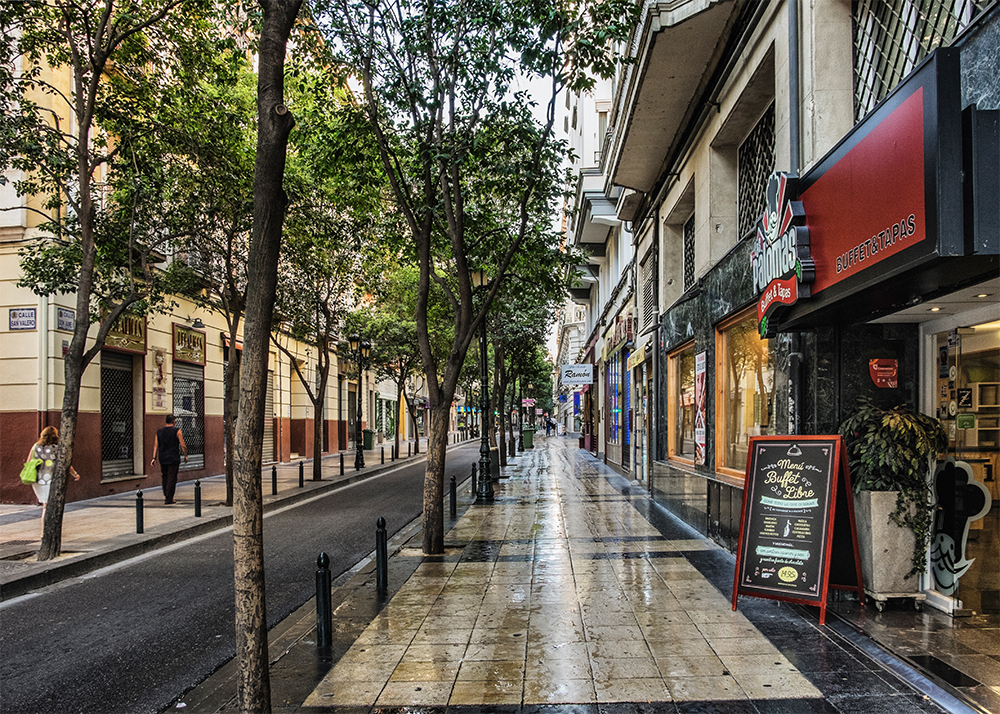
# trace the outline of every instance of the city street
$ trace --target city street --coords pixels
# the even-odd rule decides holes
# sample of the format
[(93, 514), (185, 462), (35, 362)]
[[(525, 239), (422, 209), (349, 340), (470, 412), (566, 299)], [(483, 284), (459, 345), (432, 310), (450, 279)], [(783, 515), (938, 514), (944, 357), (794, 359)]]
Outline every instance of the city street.
[[(5, 671), (0, 683), (0, 701), (5, 712), (92, 712), (97, 714), (157, 712), (234, 656), (232, 529), (225, 530), (59, 584), (0, 605), (0, 650), (4, 651)], [(265, 515), (266, 587), (270, 628), (315, 595), (316, 558), (322, 550), (330, 556), (333, 577), (353, 567), (374, 549), (376, 518), (384, 516), (390, 536), (420, 514), (424, 464), (422, 460)], [(446, 473), (466, 475), (479, 450), (471, 446), (451, 450)]]

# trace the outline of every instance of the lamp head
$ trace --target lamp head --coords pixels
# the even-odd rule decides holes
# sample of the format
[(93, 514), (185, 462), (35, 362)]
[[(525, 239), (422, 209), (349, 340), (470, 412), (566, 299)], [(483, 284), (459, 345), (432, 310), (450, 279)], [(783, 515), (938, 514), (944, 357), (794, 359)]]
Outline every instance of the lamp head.
[(356, 333), (349, 336), (348, 341), (350, 350), (353, 352), (357, 350), (360, 342), (360, 337)]
[(487, 285), (489, 281), (488, 275), (484, 271), (478, 270), (470, 271), (470, 278), (474, 288), (481, 288)]
[(370, 351), (372, 346), (370, 341), (366, 340), (362, 342), (360, 347), (362, 356), (366, 359), (369, 357)]

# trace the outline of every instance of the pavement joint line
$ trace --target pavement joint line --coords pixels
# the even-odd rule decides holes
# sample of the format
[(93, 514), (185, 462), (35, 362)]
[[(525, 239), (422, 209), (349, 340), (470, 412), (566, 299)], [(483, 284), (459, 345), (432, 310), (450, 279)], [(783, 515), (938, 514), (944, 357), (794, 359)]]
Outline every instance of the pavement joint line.
[[(233, 657), (188, 690), (179, 694), (174, 702), (184, 702), (192, 714), (203, 712), (222, 712), (237, 697), (230, 682), (236, 678), (237, 659)], [(316, 597), (314, 596), (290, 613), (268, 631), (268, 667), (272, 668), (301, 642), (310, 637), (315, 637), (316, 627)], [(331, 588), (335, 603), (339, 595), (343, 601), (359, 590), (369, 578), (369, 574), (364, 572), (375, 562), (374, 550), (352, 567), (333, 579)], [(403, 526), (388, 540), (388, 559), (395, 557), (423, 530), (423, 517), (422, 513)], [(303, 631), (293, 637), (288, 635), (308, 621), (312, 624), (305, 625)], [(472, 481), (467, 477), (457, 483), (460, 489)], [(464, 504), (466, 511), (474, 505), (474, 496)], [(172, 702), (163, 712), (176, 711), (176, 704)], [(454, 520), (456, 524), (466, 512), (462, 511)], [(449, 495), (444, 495), (443, 502), (447, 505)], [(214, 699), (216, 704), (204, 705)], [(392, 598), (387, 596), (385, 604)]]
[[(109, 546), (82, 554), (78, 557), (62, 561), (49, 561), (49, 565), (40, 567), (34, 572), (18, 578), (15, 572), (8, 576), (0, 576), (0, 604), (22, 597), (36, 591), (84, 576), (117, 564), (124, 564), (140, 557), (153, 555), (157, 552), (176, 545), (181, 545), (201, 536), (215, 535), (232, 527), (232, 511), (202, 519), (186, 516), (192, 523), (162, 533), (138, 534), (125, 532), (111, 538)], [(263, 505), (265, 519), (271, 514), (336, 492), (365, 480), (397, 471), (418, 464), (427, 459), (427, 451), (407, 458), (404, 463), (391, 465), (375, 464), (338, 480), (336, 473), (330, 481), (306, 481), (307, 484), (317, 484), (307, 489), (288, 490), (273, 496), (264, 494)], [(465, 448), (478, 442), (468, 441), (446, 447), (448, 451)], [(116, 548), (114, 540), (132, 539), (138, 535), (139, 539)], [(283, 464), (283, 470), (293, 468), (298, 461)], [(264, 468), (261, 479), (267, 476)], [(327, 456), (332, 461), (337, 457)], [(209, 478), (220, 478), (222, 474)]]

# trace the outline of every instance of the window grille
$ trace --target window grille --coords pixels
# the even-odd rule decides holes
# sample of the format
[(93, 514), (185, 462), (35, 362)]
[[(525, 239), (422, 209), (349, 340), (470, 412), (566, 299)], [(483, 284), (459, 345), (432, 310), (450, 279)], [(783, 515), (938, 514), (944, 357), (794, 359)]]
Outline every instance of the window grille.
[(200, 367), (174, 362), (173, 367), (173, 413), (176, 419), (175, 425), (181, 429), (188, 452), (188, 462), (181, 465), (181, 469), (203, 469), (205, 464), (205, 442), (204, 425), (205, 409), (204, 386), (204, 370)]
[(134, 470), (133, 381), (132, 356), (104, 350), (101, 354), (101, 430), (102, 478), (106, 478), (132, 474)]
[(686, 291), (693, 287), (695, 283), (695, 221), (693, 214), (684, 225), (683, 230), (683, 244), (682, 248), (683, 268), (683, 289)]
[(853, 27), (854, 35), (854, 116), (856, 123), (869, 112), (922, 60), (937, 47), (948, 45), (960, 31), (982, 12), (989, 0), (858, 0), (854, 5)]
[(753, 231), (756, 220), (761, 216), (765, 209), (767, 183), (775, 164), (775, 123), (774, 104), (772, 103), (762, 116), (738, 149), (738, 223), (739, 237), (743, 238)]
[(642, 327), (645, 328), (652, 325), (657, 316), (657, 299), (654, 280), (655, 266), (655, 261), (651, 256), (641, 265), (642, 315)]

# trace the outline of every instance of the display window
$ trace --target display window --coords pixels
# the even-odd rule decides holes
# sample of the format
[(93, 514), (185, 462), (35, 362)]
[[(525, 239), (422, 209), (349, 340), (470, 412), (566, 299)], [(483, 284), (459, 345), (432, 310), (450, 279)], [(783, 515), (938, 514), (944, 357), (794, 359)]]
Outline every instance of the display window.
[(668, 436), (668, 450), (671, 458), (694, 463), (696, 455), (695, 422), (696, 411), (695, 404), (695, 344), (691, 343), (670, 354), (668, 358), (668, 413), (669, 417)]
[(756, 312), (751, 309), (721, 324), (716, 331), (716, 400), (715, 419), (716, 471), (741, 478), (745, 473), (750, 437), (772, 434), (774, 391), (775, 384), (771, 341), (759, 337)]

